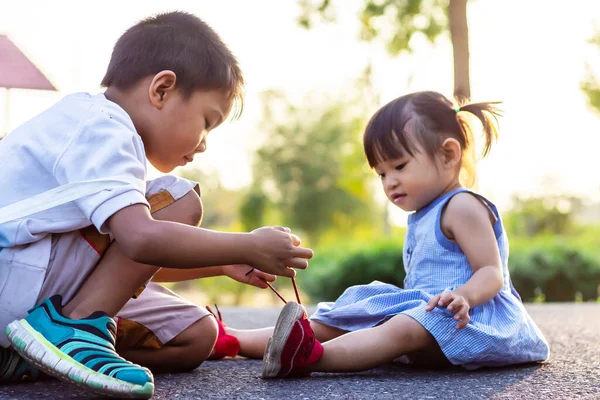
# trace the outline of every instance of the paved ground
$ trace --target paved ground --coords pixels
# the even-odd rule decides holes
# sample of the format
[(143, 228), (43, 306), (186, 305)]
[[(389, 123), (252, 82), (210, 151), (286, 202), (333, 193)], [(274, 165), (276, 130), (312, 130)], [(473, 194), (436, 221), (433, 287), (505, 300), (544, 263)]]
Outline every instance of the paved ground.
[[(315, 374), (312, 378), (281, 381), (266, 381), (259, 378), (260, 361), (240, 359), (207, 363), (192, 373), (156, 376), (156, 399), (325, 399), (565, 399), (600, 399), (600, 304), (548, 304), (527, 306), (534, 319), (545, 333), (551, 345), (552, 354), (550, 362), (546, 365), (467, 372), (462, 370), (428, 371), (414, 369), (398, 364), (394, 364), (366, 372), (353, 374)], [(76, 387), (56, 381), (32, 384), (0, 387), (0, 399), (92, 399), (89, 393)], [(242, 328), (261, 327), (275, 322), (279, 309), (226, 308), (221, 311), (232, 326)]]

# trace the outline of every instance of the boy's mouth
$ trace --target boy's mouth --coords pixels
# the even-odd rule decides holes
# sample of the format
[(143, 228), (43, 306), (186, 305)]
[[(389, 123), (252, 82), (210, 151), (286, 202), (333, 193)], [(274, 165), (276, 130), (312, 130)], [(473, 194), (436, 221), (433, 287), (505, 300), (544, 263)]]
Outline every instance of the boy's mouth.
[(406, 194), (400, 193), (394, 193), (391, 195), (391, 199), (393, 203), (396, 203), (402, 200), (406, 197)]

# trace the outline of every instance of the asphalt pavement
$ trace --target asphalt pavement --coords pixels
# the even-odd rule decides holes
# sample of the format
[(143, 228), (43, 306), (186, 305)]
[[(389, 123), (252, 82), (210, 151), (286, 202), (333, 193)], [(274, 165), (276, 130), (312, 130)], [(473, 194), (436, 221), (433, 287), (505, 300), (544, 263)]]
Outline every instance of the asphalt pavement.
[[(315, 374), (310, 378), (286, 380), (261, 380), (259, 360), (236, 359), (208, 362), (190, 373), (157, 375), (155, 399), (283, 399), (287, 400), (330, 399), (576, 399), (600, 399), (600, 303), (568, 304), (531, 304), (526, 307), (549, 341), (552, 353), (549, 362), (543, 365), (531, 365), (469, 372), (459, 368), (437, 371), (417, 369), (396, 363), (365, 372), (348, 374)], [(100, 398), (78, 387), (57, 381), (47, 381), (31, 384), (12, 385), (0, 387), (0, 399), (81, 399)], [(237, 328), (249, 328), (269, 326), (275, 323), (280, 308), (223, 308), (221, 310), (227, 324)]]

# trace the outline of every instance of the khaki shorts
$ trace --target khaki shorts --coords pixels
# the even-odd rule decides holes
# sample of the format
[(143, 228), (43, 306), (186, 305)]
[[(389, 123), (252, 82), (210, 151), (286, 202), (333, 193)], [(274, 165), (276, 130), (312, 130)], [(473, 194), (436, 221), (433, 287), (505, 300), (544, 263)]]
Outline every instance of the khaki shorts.
[[(149, 283), (137, 293), (136, 297), (131, 299), (117, 315), (117, 351), (129, 348), (159, 348), (171, 340), (195, 322), (210, 314), (206, 308), (198, 306), (184, 299), (168, 289), (155, 283)], [(98, 232), (93, 225), (79, 231), (62, 234), (53, 234), (50, 260), (44, 281), (36, 304), (55, 294), (62, 294), (64, 305), (71, 300), (94, 269), (111, 243), (111, 238)], [(146, 195), (151, 208), (151, 212), (155, 212), (177, 201), (191, 190), (195, 190), (199, 193), (198, 185), (194, 182), (173, 176), (164, 176), (147, 183)]]

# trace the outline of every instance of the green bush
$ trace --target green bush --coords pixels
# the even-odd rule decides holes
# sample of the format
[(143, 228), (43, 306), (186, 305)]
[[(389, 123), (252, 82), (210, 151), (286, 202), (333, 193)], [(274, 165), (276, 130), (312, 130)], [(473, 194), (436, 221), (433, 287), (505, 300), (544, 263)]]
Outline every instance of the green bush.
[(518, 241), (511, 245), (511, 251), (509, 262), (511, 276), (514, 286), (521, 295), (524, 301), (532, 301), (542, 292), (546, 301), (573, 301), (577, 298), (584, 301), (596, 299), (599, 295), (600, 275), (600, 259), (594, 252), (564, 238), (556, 237), (549, 237), (536, 240)]
[(402, 287), (405, 274), (402, 257), (402, 243), (399, 239), (392, 241), (379, 242), (368, 245), (363, 244), (358, 247), (320, 251), (310, 263), (310, 268), (304, 273), (298, 274), (303, 289), (311, 298), (311, 302), (324, 301), (333, 301), (342, 294), (345, 289), (351, 286), (361, 284), (367, 284), (375, 280), (393, 284)]

